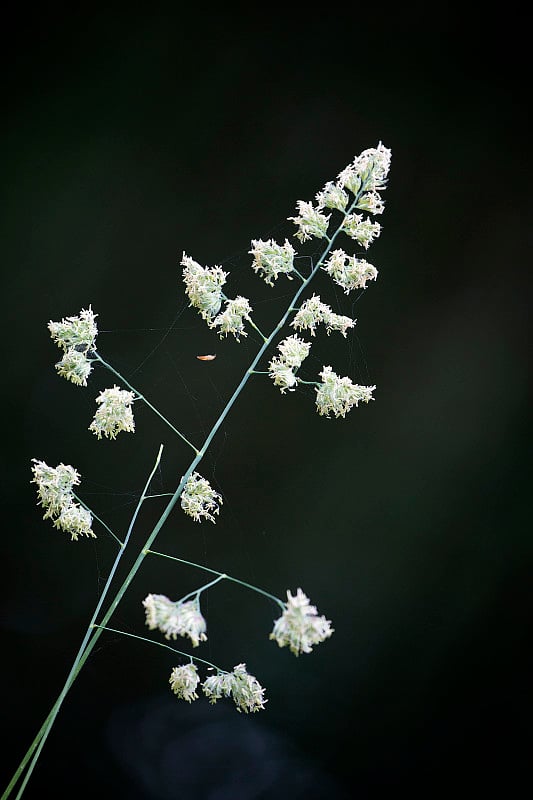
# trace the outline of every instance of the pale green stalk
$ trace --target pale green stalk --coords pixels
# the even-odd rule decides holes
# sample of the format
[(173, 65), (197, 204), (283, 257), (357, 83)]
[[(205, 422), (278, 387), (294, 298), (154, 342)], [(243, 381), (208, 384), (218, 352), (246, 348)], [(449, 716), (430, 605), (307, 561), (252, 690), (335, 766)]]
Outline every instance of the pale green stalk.
[[(147, 550), (146, 553), (166, 558), (195, 567), (219, 576), (217, 579), (207, 586), (212, 585), (222, 579), (226, 579), (236, 583), (263, 595), (272, 600), (285, 609), (285, 604), (280, 599), (260, 588), (229, 575), (193, 562), (177, 557), (151, 550)], [(206, 585), (196, 592), (191, 592), (189, 596), (204, 590)]]
[(136, 395), (137, 399), (141, 400), (155, 413), (187, 444), (197, 453), (199, 452), (196, 447), (177, 429), (148, 401), (144, 395), (143, 395), (128, 382), (113, 366), (108, 363), (95, 351), (94, 353), (95, 357), (102, 365), (108, 369)]

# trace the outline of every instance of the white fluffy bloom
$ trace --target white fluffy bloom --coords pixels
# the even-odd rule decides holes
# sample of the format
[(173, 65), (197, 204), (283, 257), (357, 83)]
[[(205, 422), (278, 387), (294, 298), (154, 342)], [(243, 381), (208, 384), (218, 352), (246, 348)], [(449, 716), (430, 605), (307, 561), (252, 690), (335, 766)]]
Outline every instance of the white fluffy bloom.
[(311, 344), (300, 338), (295, 334), (282, 340), (278, 345), (281, 357), (285, 364), (293, 368), (299, 368), (309, 353)]
[(328, 304), (323, 303), (318, 295), (314, 295), (304, 302), (296, 314), (291, 324), (291, 326), (299, 330), (309, 330), (311, 335), (314, 336), (316, 327), (321, 323), (325, 324), (328, 335), (333, 330), (339, 330), (345, 338), (346, 337), (348, 328), (355, 327), (356, 321), (347, 316), (335, 314)]
[(311, 344), (301, 339), (295, 334), (282, 340), (277, 346), (281, 356), (274, 356), (269, 363), (269, 376), (273, 381), (275, 386), (280, 388), (282, 394), (288, 389), (293, 391), (298, 381), (295, 373), (309, 353)]
[(266, 701), (263, 696), (265, 691), (256, 678), (246, 672), (246, 665), (243, 663), (235, 666), (231, 673), (219, 673), (206, 679), (202, 685), (204, 693), (212, 704), (224, 697), (232, 697), (239, 712), (244, 711), (245, 713), (254, 712), (264, 708)]
[(342, 228), (348, 236), (357, 241), (360, 245), (366, 249), (370, 246), (374, 239), (378, 237), (381, 231), (381, 227), (379, 223), (373, 222), (368, 218), (363, 218), (363, 215), (354, 214), (346, 215)]
[(100, 440), (103, 435), (114, 440), (120, 431), (135, 432), (135, 427), (133, 413), (131, 407), (135, 397), (133, 392), (121, 389), (116, 385), (112, 388), (103, 390), (96, 399), (99, 407), (89, 428)]
[(284, 274), (290, 279), (292, 279), (291, 273), (294, 267), (293, 266), (295, 251), (290, 242), (286, 239), (284, 245), (278, 245), (272, 238), (266, 241), (260, 240), (252, 240), (252, 249), (248, 252), (255, 257), (252, 267), (265, 281), (268, 285), (273, 286), (279, 275)]
[(222, 303), (222, 287), (226, 281), (227, 273), (217, 266), (210, 268), (204, 268), (190, 257), (183, 253), (181, 263), (184, 268), (182, 273), (187, 295), (191, 306), (199, 310), (203, 319), (209, 322), (219, 313)]
[(92, 530), (92, 516), (90, 512), (77, 503), (72, 502), (71, 504), (63, 508), (54, 522), (54, 526), (64, 531), (71, 534), (71, 541), (77, 541), (80, 536), (84, 536), (96, 538), (96, 536)]
[(164, 595), (150, 594), (143, 601), (146, 617), (146, 624), (150, 630), (159, 629), (167, 639), (175, 639), (179, 636), (187, 637), (191, 640), (193, 647), (197, 647), (200, 641), (206, 641), (206, 622), (201, 613), (198, 600), (182, 602), (180, 601), (174, 602)]
[(376, 279), (378, 274), (377, 269), (366, 260), (347, 255), (342, 249), (335, 249), (330, 255), (323, 268), (344, 291), (347, 295), (352, 290), (366, 288), (367, 281)]
[(391, 161), (391, 150), (387, 148), (380, 142), (377, 148), (370, 148), (365, 150), (358, 156), (339, 174), (339, 184), (355, 194), (362, 188), (366, 191), (378, 191), (386, 188), (386, 183)]
[(281, 358), (274, 356), (269, 363), (269, 376), (272, 380), (275, 386), (279, 387), (282, 394), (284, 394), (286, 390), (293, 391), (298, 383), (298, 379), (294, 373), (291, 367), (287, 366)]
[(92, 523), (92, 514), (76, 502), (72, 488), (80, 483), (79, 473), (70, 465), (59, 464), (56, 468), (49, 467), (45, 462), (33, 459), (34, 464), (32, 471), (34, 476), (32, 482), (37, 484), (39, 503), (45, 510), (44, 519), (50, 518), (54, 519), (54, 526), (71, 534), (71, 540), (78, 540), (79, 536), (97, 537), (91, 529)]
[(219, 327), (220, 339), (229, 333), (233, 334), (238, 342), (240, 336), (246, 337), (247, 333), (244, 329), (244, 321), (250, 319), (252, 309), (248, 299), (239, 295), (235, 299), (226, 301), (226, 305), (225, 310), (216, 317), (209, 325), (212, 328)]
[(353, 406), (358, 406), (359, 402), (367, 403), (373, 399), (372, 394), (376, 387), (355, 384), (347, 377), (339, 377), (330, 366), (325, 366), (320, 374), (322, 382), (317, 389), (316, 404), (319, 414), (329, 417), (333, 413), (335, 417), (345, 417), (346, 413), (350, 411)]
[(356, 208), (366, 211), (373, 214), (382, 214), (385, 208), (384, 203), (380, 195), (376, 192), (369, 192), (362, 195), (356, 203)]
[(95, 342), (98, 331), (95, 321), (96, 316), (93, 312), (91, 306), (87, 309), (82, 309), (79, 315), (63, 318), (61, 322), (49, 322), (48, 327), (53, 341), (66, 352), (72, 349), (84, 353), (95, 349)]
[(185, 665), (173, 668), (169, 680), (172, 690), (177, 697), (185, 700), (189, 703), (199, 698), (196, 689), (200, 680), (198, 674), (197, 667), (191, 663)]
[(193, 518), (196, 522), (201, 522), (202, 516), (215, 524), (215, 519), (213, 515), (219, 513), (219, 507), (223, 502), (221, 495), (213, 490), (207, 479), (203, 478), (198, 472), (193, 472), (189, 477), (186, 483), (180, 498), (181, 506), (185, 513)]
[(80, 484), (80, 476), (76, 469), (69, 465), (60, 464), (55, 468), (50, 467), (43, 461), (32, 459), (34, 465), (32, 471), (34, 476), (31, 482), (37, 484), (39, 503), (45, 510), (44, 519), (56, 516), (73, 502), (73, 487)]
[(276, 641), (280, 647), (289, 646), (291, 652), (297, 656), (301, 653), (310, 653), (313, 646), (330, 637), (334, 631), (331, 627), (331, 622), (323, 616), (319, 616), (316, 607), (311, 605), (307, 597), (299, 587), (294, 597), (288, 589), (287, 594), (287, 601), (282, 616), (275, 621), (273, 630), (269, 638)]
[(61, 361), (54, 365), (60, 376), (65, 378), (76, 385), (87, 386), (87, 379), (92, 371), (92, 363), (87, 357), (85, 352), (80, 351), (74, 348), (70, 348), (65, 352)]
[(330, 216), (322, 214), (318, 208), (314, 208), (311, 202), (298, 201), (297, 204), (299, 215), (295, 217), (289, 217), (288, 219), (294, 222), (300, 229), (294, 234), (302, 243), (314, 237), (319, 238), (327, 238), (327, 232)]
[(317, 209), (328, 208), (344, 211), (348, 202), (349, 198), (348, 194), (344, 190), (342, 185), (332, 182), (328, 182), (325, 186), (323, 190), (316, 195), (317, 205)]

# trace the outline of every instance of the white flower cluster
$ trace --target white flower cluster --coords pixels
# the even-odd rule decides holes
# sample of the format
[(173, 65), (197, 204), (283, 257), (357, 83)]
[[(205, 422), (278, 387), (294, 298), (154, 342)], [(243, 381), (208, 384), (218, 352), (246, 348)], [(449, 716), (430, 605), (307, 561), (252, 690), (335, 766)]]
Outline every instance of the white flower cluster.
[(342, 228), (351, 238), (357, 241), (360, 245), (366, 249), (370, 246), (374, 239), (378, 237), (381, 231), (381, 226), (378, 222), (373, 222), (368, 218), (363, 218), (363, 215), (351, 214), (345, 217)]
[(206, 679), (202, 685), (204, 693), (212, 704), (224, 697), (232, 697), (239, 712), (244, 711), (245, 713), (254, 712), (264, 708), (266, 701), (263, 696), (265, 691), (257, 679), (246, 672), (246, 665), (242, 663), (235, 666), (232, 672), (219, 673)]
[(258, 240), (252, 240), (252, 249), (248, 252), (255, 257), (252, 267), (265, 281), (268, 285), (273, 286), (279, 275), (284, 274), (290, 279), (292, 279), (291, 273), (294, 268), (293, 264), (294, 260), (295, 250), (286, 238), (284, 245), (279, 245), (272, 239), (266, 241)]
[(380, 142), (377, 148), (370, 148), (365, 150), (358, 156), (338, 175), (338, 184), (350, 191), (355, 195), (361, 190), (368, 192), (377, 192), (386, 188), (391, 159), (391, 150), (387, 148)]
[(223, 502), (221, 495), (213, 490), (207, 479), (203, 478), (199, 473), (193, 472), (189, 477), (182, 492), (180, 500), (183, 511), (190, 516), (196, 521), (201, 522), (201, 518), (204, 517), (215, 524), (215, 519), (213, 515), (219, 513), (219, 507)]
[(75, 501), (73, 487), (80, 484), (80, 474), (70, 465), (59, 464), (56, 468), (49, 467), (44, 461), (33, 459), (34, 464), (32, 468), (33, 476), (32, 483), (36, 483), (38, 487), (38, 502), (45, 510), (43, 519), (50, 518), (54, 520), (54, 526), (66, 532), (71, 534), (71, 540), (78, 540), (79, 536), (96, 537), (91, 528), (92, 524), (92, 517), (89, 511)]
[(327, 232), (330, 216), (322, 214), (319, 208), (313, 207), (312, 203), (303, 201), (297, 201), (299, 215), (295, 217), (289, 217), (288, 219), (294, 222), (300, 229), (294, 234), (302, 243), (314, 237), (319, 238), (327, 238)]
[(169, 680), (171, 686), (171, 690), (180, 698), (185, 700), (189, 703), (199, 698), (196, 689), (200, 680), (197, 668), (194, 664), (190, 663), (185, 665), (173, 668)]
[(200, 641), (206, 641), (206, 622), (201, 613), (198, 599), (184, 602), (174, 602), (164, 595), (154, 594), (149, 594), (143, 602), (146, 616), (146, 624), (150, 630), (158, 629), (164, 634), (166, 639), (175, 639), (179, 636), (187, 637), (191, 640), (193, 647), (197, 647)]
[(95, 342), (98, 331), (95, 321), (96, 316), (89, 305), (89, 309), (82, 309), (79, 315), (65, 318), (60, 322), (49, 321), (48, 326), (53, 341), (63, 350), (63, 358), (55, 366), (60, 376), (64, 377), (77, 385), (86, 386), (88, 378), (92, 370), (90, 355), (95, 348)]
[(226, 301), (226, 305), (225, 310), (218, 315), (210, 324), (210, 328), (219, 327), (220, 338), (229, 333), (233, 334), (238, 342), (240, 336), (248, 336), (244, 329), (244, 321), (249, 320), (252, 310), (251, 306), (247, 298), (238, 295), (235, 299)]
[(297, 383), (296, 371), (301, 365), (303, 361), (307, 356), (310, 350), (311, 344), (300, 339), (296, 334), (286, 338), (277, 345), (280, 352), (280, 356), (274, 356), (269, 363), (269, 376), (273, 381), (275, 386), (280, 388), (281, 393), (284, 393), (287, 389), (293, 392)]
[[(181, 262), (183, 266), (183, 278), (190, 305), (200, 311), (201, 316), (208, 324), (210, 328), (220, 328), (220, 338), (231, 332), (239, 342), (239, 337), (247, 335), (244, 330), (244, 321), (250, 319), (252, 308), (247, 298), (239, 296), (232, 300), (225, 297), (222, 290), (228, 274), (219, 267), (205, 268), (184, 253)], [(225, 310), (219, 314), (223, 300), (226, 305)]]
[(372, 280), (376, 280), (378, 273), (377, 269), (371, 264), (364, 259), (360, 259), (354, 256), (349, 256), (341, 249), (335, 249), (330, 255), (323, 268), (344, 291), (347, 295), (353, 289), (365, 289), (367, 281)]
[(342, 185), (336, 184), (330, 181), (325, 186), (323, 190), (316, 194), (317, 205), (318, 209), (328, 208), (338, 210), (344, 212), (349, 200), (349, 196), (344, 190)]
[(96, 399), (96, 403), (100, 405), (89, 428), (100, 440), (103, 435), (114, 440), (120, 431), (135, 432), (135, 425), (131, 405), (135, 398), (134, 393), (127, 390), (122, 390), (116, 385), (112, 388), (103, 390)]
[(316, 327), (321, 323), (325, 323), (328, 336), (332, 330), (340, 331), (345, 338), (348, 329), (355, 326), (356, 321), (347, 316), (335, 314), (328, 304), (323, 303), (318, 295), (314, 295), (304, 302), (296, 314), (291, 324), (292, 327), (299, 330), (309, 330), (311, 335), (314, 336)]
[(289, 646), (291, 652), (297, 656), (301, 653), (310, 653), (313, 646), (330, 637), (334, 631), (331, 627), (331, 622), (323, 616), (319, 616), (316, 607), (311, 605), (308, 598), (299, 587), (294, 597), (288, 589), (287, 594), (287, 602), (282, 616), (275, 621), (273, 630), (269, 638), (276, 641), (280, 647)]
[(191, 306), (199, 310), (203, 319), (210, 323), (220, 310), (223, 298), (222, 289), (228, 274), (219, 267), (205, 268), (184, 253), (181, 262), (183, 266), (183, 278), (187, 295)]
[(356, 408), (359, 402), (367, 403), (373, 399), (372, 394), (376, 387), (355, 384), (347, 377), (339, 377), (330, 366), (325, 366), (320, 374), (322, 382), (317, 389), (316, 404), (319, 414), (329, 417), (332, 412), (335, 417), (344, 417), (355, 404)]
[[(255, 712), (263, 708), (267, 701), (263, 696), (265, 691), (254, 676), (247, 673), (245, 664), (240, 664), (235, 666), (232, 672), (224, 672), (220, 671), (215, 675), (208, 677), (201, 685), (203, 692), (212, 704), (224, 697), (232, 697), (239, 712)], [(174, 667), (169, 678), (171, 689), (178, 697), (189, 702), (198, 699), (197, 688), (200, 681), (197, 668), (193, 663), (178, 667)]]

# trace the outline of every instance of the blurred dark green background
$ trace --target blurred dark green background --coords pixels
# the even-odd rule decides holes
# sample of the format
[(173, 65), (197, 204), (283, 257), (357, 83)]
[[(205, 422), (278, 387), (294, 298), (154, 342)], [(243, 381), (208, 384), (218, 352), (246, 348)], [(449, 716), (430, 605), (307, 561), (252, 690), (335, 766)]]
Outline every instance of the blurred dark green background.
[[(424, 6), (352, 11), (326, 9), (314, 20), (291, 21), (270, 9), (236, 14), (156, 6), (138, 14), (33, 12), (5, 29), (3, 109), (4, 551), (2, 702), (4, 735), (2, 782), (5, 786), (63, 684), (116, 551), (108, 537), (74, 543), (41, 520), (30, 475), (30, 458), (74, 464), (84, 477), (80, 493), (117, 532), (124, 532), (160, 443), (166, 446), (154, 489), (172, 491), (189, 462), (189, 451), (146, 409), (136, 407), (137, 434), (99, 443), (88, 431), (97, 392), (114, 382), (99, 369), (84, 390), (55, 376), (57, 353), (45, 326), (92, 304), (100, 325), (99, 351), (195, 442), (201, 443), (256, 351), (258, 337), (220, 342), (186, 304), (180, 279), (181, 252), (229, 271), (228, 292), (250, 296), (257, 323), (269, 331), (294, 285), (281, 280), (271, 291), (250, 271), (250, 239), (292, 237), (296, 199), (309, 200), (359, 152), (382, 141), (394, 154), (381, 236), (367, 254), (380, 276), (362, 297), (344, 296), (322, 274), (315, 289), (336, 311), (358, 317), (355, 333), (348, 338), (318, 336), (309, 361), (309, 379), (325, 364), (361, 383), (377, 383), (376, 402), (353, 411), (344, 421), (317, 417), (311, 390), (282, 396), (266, 380), (252, 380), (217, 436), (201, 470), (225, 498), (218, 524), (195, 525), (176, 509), (158, 541), (159, 549), (230, 573), (279, 595), (301, 586), (336, 629), (333, 637), (299, 660), (266, 639), (277, 611), (269, 602), (227, 583), (210, 591), (204, 604), (210, 639), (197, 654), (228, 668), (243, 661), (267, 688), (268, 709), (250, 717), (237, 714), (230, 701), (210, 707), (204, 698), (189, 706), (172, 698), (166, 680), (176, 660), (162, 650), (106, 634), (69, 695), (25, 795), (125, 797), (129, 800), (387, 797), (398, 790), (412, 797), (481, 796), (491, 787), (511, 798), (530, 769), (531, 532), (526, 511), (530, 489), (527, 314), (531, 257), (531, 168), (520, 19), (468, 18), (446, 6), (427, 14)], [(142, 600), (149, 591), (179, 597), (203, 582), (203, 573), (159, 561), (146, 563), (116, 616), (115, 626), (145, 635)], [(140, 547), (163, 505), (158, 499), (144, 507), (133, 536)], [(217, 361), (201, 365), (194, 356), (216, 351)]]

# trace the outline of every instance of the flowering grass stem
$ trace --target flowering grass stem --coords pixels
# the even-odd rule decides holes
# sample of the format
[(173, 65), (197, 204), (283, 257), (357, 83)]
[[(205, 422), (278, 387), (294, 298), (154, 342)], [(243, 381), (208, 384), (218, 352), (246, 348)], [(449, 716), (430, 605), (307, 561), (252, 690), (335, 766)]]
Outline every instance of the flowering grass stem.
[[(108, 623), (147, 554), (154, 554), (169, 558), (174, 558), (151, 550), (152, 545), (179, 499), (188, 480), (206, 453), (213, 439), (263, 356), (285, 324), (290, 314), (296, 306), (301, 295), (318, 272), (343, 227), (345, 217), (331, 236), (324, 236), (327, 244), (322, 254), (306, 278), (297, 273), (301, 279), (301, 284), (290, 301), (285, 312), (268, 337), (264, 336), (258, 328), (252, 323), (263, 339), (263, 343), (235, 389), (199, 450), (190, 442), (141, 394), (129, 384), (127, 380), (99, 355), (94, 352), (94, 358), (115, 375), (140, 399), (144, 401), (195, 453), (194, 457), (134, 562), (99, 623), (97, 621), (117, 570), (128, 543), (141, 506), (147, 497), (148, 488), (160, 461), (162, 446), (131, 520), (124, 542), (120, 544), (120, 550), (116, 557), (101, 595), (73, 664), (62, 689), (43, 725), (28, 750), (1, 799), (6, 800), (27, 766), (26, 772), (17, 795), (17, 800), (21, 797), (64, 700), (67, 694), (103, 631), (107, 630), (151, 643), (185, 655), (171, 647), (131, 634), (108, 627)], [(221, 580), (230, 580), (265, 596), (284, 608), (281, 600), (265, 591), (243, 581), (179, 558), (174, 559), (210, 572), (219, 577), (193, 594), (197, 594)], [(358, 204), (363, 188), (356, 193), (348, 213)], [(190, 656), (214, 668), (219, 669), (206, 661)]]

